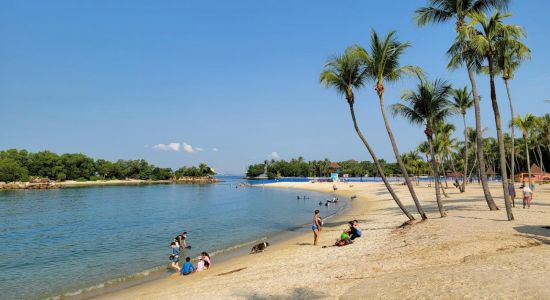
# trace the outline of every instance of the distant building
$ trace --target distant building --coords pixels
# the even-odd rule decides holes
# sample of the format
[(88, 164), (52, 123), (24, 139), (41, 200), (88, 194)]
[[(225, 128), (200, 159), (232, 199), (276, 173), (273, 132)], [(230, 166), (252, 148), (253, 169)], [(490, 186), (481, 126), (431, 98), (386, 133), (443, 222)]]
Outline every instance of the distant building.
[[(531, 167), (531, 180), (534, 182), (541, 182), (550, 181), (550, 173), (542, 171), (540, 167), (535, 164), (534, 163)], [(515, 182), (529, 182), (529, 177), (528, 172), (529, 171), (525, 170), (517, 174), (516, 173), (515, 178), (514, 177)]]

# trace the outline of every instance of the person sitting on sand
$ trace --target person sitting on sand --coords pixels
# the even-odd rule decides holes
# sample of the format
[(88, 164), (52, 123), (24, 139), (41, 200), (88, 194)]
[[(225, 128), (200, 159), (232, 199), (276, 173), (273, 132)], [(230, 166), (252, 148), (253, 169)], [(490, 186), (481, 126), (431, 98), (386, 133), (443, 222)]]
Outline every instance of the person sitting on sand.
[(204, 270), (205, 268), (205, 264), (203, 259), (202, 256), (198, 256), (197, 259), (198, 259), (197, 266), (197, 272), (200, 272)]
[(172, 254), (169, 257), (170, 262), (171, 260), (171, 267), (179, 271), (180, 271), (179, 262), (179, 250), (176, 242), (172, 242), (170, 246), (171, 246), (172, 250)]
[(206, 252), (202, 252), (201, 255), (201, 257), (204, 263), (204, 269), (207, 270), (211, 267), (211, 262), (209, 254)]
[(335, 244), (335, 246), (343, 246), (348, 245), (354, 242), (350, 240), (350, 238), (348, 234), (347, 230), (344, 230), (340, 236), (340, 238)]
[(350, 230), (349, 229), (350, 240), (354, 240), (356, 238), (361, 237), (362, 233), (362, 229), (359, 227), (357, 219), (349, 222)]
[(190, 261), (190, 257), (186, 257), (185, 261), (186, 261), (183, 265), (181, 269), (181, 275), (188, 275), (196, 271), (196, 269), (192, 263)]
[(319, 235), (321, 230), (321, 226), (319, 214), (319, 210), (315, 210), (312, 224), (311, 228), (314, 234), (314, 246), (318, 245), (317, 244)]

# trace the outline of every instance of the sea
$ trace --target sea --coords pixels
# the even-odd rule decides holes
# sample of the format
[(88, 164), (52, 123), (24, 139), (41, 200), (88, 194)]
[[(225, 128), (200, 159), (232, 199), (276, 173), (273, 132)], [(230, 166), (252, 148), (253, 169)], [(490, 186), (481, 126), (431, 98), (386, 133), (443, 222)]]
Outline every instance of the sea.
[[(222, 176), (220, 183), (199, 185), (185, 184), (160, 184), (88, 187), (47, 190), (26, 190), (0, 191), (0, 299), (82, 299), (118, 288), (170, 275), (168, 256), (171, 252), (169, 245), (175, 236), (184, 231), (188, 231), (188, 244), (193, 247), (181, 255), (194, 257), (203, 251), (209, 252), (214, 263), (226, 253), (248, 249), (254, 244), (291, 232), (307, 231), (315, 209), (320, 209), (322, 216), (329, 217), (348, 207), (349, 203), (344, 198), (336, 205), (320, 206), (319, 202), (325, 202), (331, 195), (312, 192), (284, 189), (266, 188), (261, 185), (270, 181), (248, 181), (235, 176)], [(286, 180), (307, 182), (307, 178)]]

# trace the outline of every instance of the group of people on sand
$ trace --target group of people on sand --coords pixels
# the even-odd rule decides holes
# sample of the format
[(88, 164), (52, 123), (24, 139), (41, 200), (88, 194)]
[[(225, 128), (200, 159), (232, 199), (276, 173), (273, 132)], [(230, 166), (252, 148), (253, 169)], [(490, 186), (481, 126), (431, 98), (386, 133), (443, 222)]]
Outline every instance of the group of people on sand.
[(180, 268), (179, 262), (179, 258), (180, 254), (187, 249), (191, 249), (191, 246), (187, 245), (186, 238), (187, 240), (187, 232), (183, 232), (183, 233), (175, 237), (170, 246), (172, 249), (172, 254), (168, 257), (171, 262), (171, 267), (177, 270), (179, 274), (184, 275), (188, 275), (192, 273), (207, 270), (212, 266), (210, 257), (207, 252), (202, 252), (197, 258), (198, 261), (196, 266), (192, 263), (190, 257), (186, 257), (184, 262)]
[[(335, 246), (343, 246), (351, 244), (357, 238), (362, 237), (362, 229), (360, 228), (358, 220), (353, 220), (348, 222), (349, 227), (342, 232), (338, 240), (336, 241)], [(314, 241), (313, 245), (315, 246), (317, 245), (319, 236), (322, 229), (323, 223), (322, 219), (319, 215), (319, 210), (315, 210), (312, 224), (311, 228), (314, 234)]]
[[(530, 184), (527, 182), (523, 182), (520, 188), (523, 194), (523, 208), (530, 208), (534, 193), (535, 188), (535, 184)], [(509, 181), (508, 186), (508, 190), (512, 203), (515, 205), (516, 192), (515, 187), (513, 181)]]

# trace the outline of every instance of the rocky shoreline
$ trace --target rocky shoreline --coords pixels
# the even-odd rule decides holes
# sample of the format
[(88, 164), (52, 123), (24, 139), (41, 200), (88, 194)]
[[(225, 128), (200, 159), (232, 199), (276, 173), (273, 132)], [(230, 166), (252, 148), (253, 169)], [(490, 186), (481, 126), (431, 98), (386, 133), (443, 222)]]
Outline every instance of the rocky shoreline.
[(34, 189), (52, 189), (78, 187), (95, 186), (120, 185), (129, 185), (152, 184), (210, 184), (219, 182), (220, 180), (213, 177), (183, 177), (178, 179), (166, 180), (137, 180), (133, 179), (125, 180), (109, 180), (87, 181), (69, 181), (57, 182), (42, 178), (38, 179), (34, 179), (28, 182), (0, 182), (0, 190), (11, 190)]

